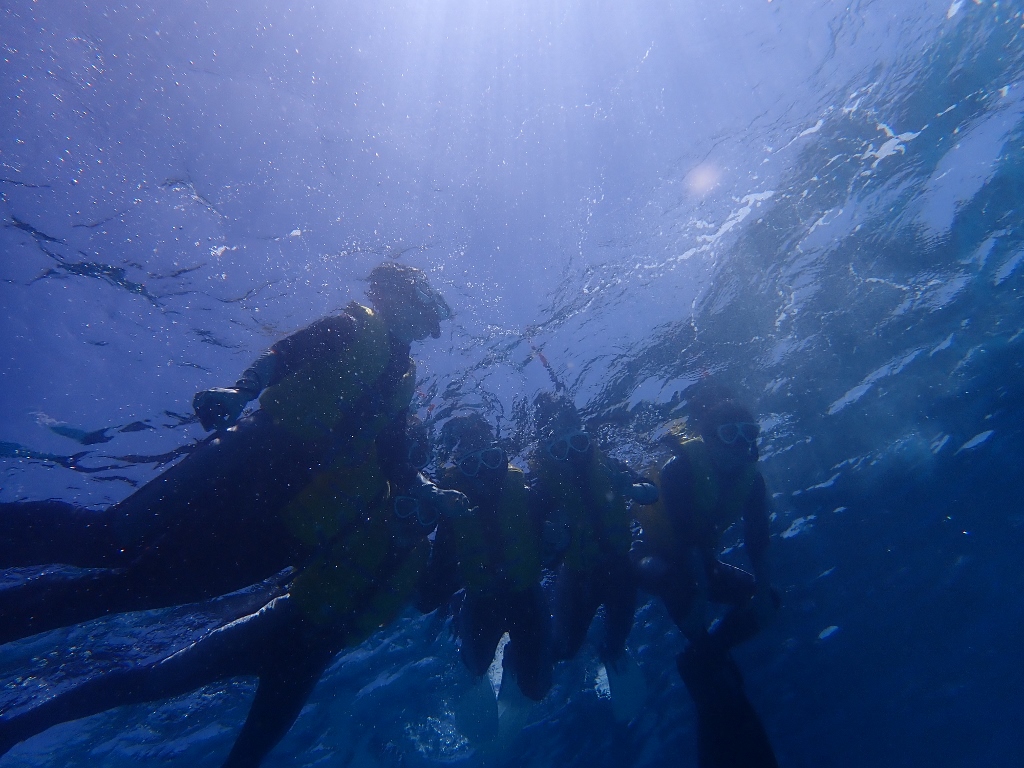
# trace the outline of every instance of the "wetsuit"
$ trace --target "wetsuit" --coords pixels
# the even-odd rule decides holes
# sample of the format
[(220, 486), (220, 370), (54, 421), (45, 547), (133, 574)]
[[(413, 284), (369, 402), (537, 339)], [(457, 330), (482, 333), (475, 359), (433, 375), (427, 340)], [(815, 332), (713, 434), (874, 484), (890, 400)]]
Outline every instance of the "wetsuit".
[(631, 489), (645, 489), (639, 496), (657, 499), (657, 491), (651, 483), (630, 470), (622, 463), (604, 456), (594, 445), (583, 454), (572, 455), (562, 462), (541, 453), (533, 464), (531, 488), (542, 518), (565, 529), (565, 542), (555, 583), (553, 641), (556, 659), (570, 659), (579, 651), (594, 616), (601, 605), (605, 605), (605, 630), (600, 652), (603, 663), (614, 665), (621, 657), (633, 622), (638, 588), (629, 559), (631, 540), (630, 515), (626, 504)]
[(634, 545), (632, 556), (637, 565), (642, 587), (662, 598), (671, 616), (692, 642), (700, 642), (703, 626), (696, 626), (690, 618), (697, 600), (703, 598), (734, 607), (715, 628), (714, 635), (726, 649), (752, 636), (758, 628), (748, 605), (758, 585), (754, 574), (722, 562), (718, 557), (721, 536), (728, 527), (742, 520), (745, 549), (757, 572), (766, 555), (769, 543), (769, 510), (765, 482), (753, 463), (747, 464), (731, 478), (721, 478), (713, 469), (702, 441), (698, 438), (682, 444), (675, 456), (666, 463), (660, 474), (661, 504), (638, 513), (644, 529), (642, 539)]
[[(660, 473), (661, 503), (637, 512), (644, 531), (631, 552), (642, 587), (662, 598), (671, 616), (690, 641), (685, 651), (677, 656), (677, 668), (693, 700), (697, 717), (698, 765), (702, 768), (778, 768), (765, 728), (746, 695), (740, 671), (728, 650), (760, 630), (754, 596), (759, 590), (778, 607), (777, 594), (769, 587), (766, 558), (769, 541), (768, 499), (764, 481), (753, 460), (735, 464), (727, 475), (715, 467), (701, 438), (678, 444), (675, 456), (666, 463)], [(742, 520), (745, 547), (754, 569), (753, 574), (721, 562), (718, 557), (723, 531)], [(702, 604), (707, 600), (731, 606), (709, 634)]]
[(429, 579), (436, 603), (460, 587), (466, 591), (456, 622), (462, 661), (475, 676), (484, 675), (492, 661), (499, 641), (506, 630), (511, 637), (503, 655), (503, 667), (513, 673), (523, 694), (538, 701), (544, 697), (552, 684), (550, 612), (541, 586), (541, 527), (531, 513), (524, 473), (517, 468), (507, 467), (468, 479), (456, 467), (447, 471), (438, 484), (465, 493), (475, 511), (469, 515), (443, 518), (439, 523), (432, 551)]
[(114, 671), (27, 711), (0, 716), (0, 752), (54, 724), (123, 704), (174, 696), (226, 677), (255, 674), (260, 680), (250, 713), (225, 765), (254, 767), (288, 730), (324, 668), (338, 650), (359, 642), (393, 619), (409, 600), (427, 556), (427, 531), (416, 519), (393, 515), (391, 491), (415, 488), (420, 477), (406, 461), (405, 424), (415, 376), (408, 345), (394, 339), (374, 312), (353, 303), (343, 314), (321, 320), (274, 345), (275, 368), (261, 399), (261, 409), (208, 440), (179, 463), (118, 504), (99, 513), (51, 503), (4, 505), (0, 510), (0, 567), (58, 562), (91, 569), (81, 578), (40, 578), (0, 593), (0, 628), (4, 641), (118, 611), (152, 608), (195, 601), (239, 589), (295, 565), (300, 571), (262, 607), (212, 632), (174, 656), (143, 667)]

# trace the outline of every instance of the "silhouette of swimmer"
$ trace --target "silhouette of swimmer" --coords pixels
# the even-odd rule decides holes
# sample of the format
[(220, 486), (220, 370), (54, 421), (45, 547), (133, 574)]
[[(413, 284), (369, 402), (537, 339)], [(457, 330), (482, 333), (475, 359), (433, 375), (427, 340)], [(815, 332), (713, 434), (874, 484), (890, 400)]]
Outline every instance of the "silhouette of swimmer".
[[(672, 438), (674, 455), (660, 471), (661, 503), (636, 512), (644, 530), (631, 551), (641, 587), (661, 598), (673, 619), (690, 643), (677, 660), (678, 669), (696, 705), (698, 720), (698, 752), (700, 768), (768, 768), (777, 765), (764, 728), (744, 692), (742, 678), (728, 650), (754, 635), (774, 617), (780, 601), (770, 581), (768, 497), (764, 480), (757, 468), (759, 427), (749, 410), (733, 400), (722, 400), (699, 411), (695, 418), (700, 436), (692, 439)], [(732, 524), (742, 521), (745, 549), (753, 569), (752, 574), (718, 560), (722, 535)], [(730, 606), (722, 619), (708, 632), (710, 602)]]
[[(256, 766), (290, 727), (325, 667), (340, 649), (357, 644), (394, 618), (410, 600), (429, 552), (426, 536), (440, 514), (457, 514), (468, 507), (461, 493), (437, 489), (413, 465), (405, 428), (416, 376), (409, 345), (428, 336), (437, 338), (450, 310), (419, 270), (389, 261), (371, 271), (368, 292), (373, 309), (355, 303), (274, 344), (233, 386), (198, 393), (193, 404), (204, 428), (217, 430), (216, 436), (122, 502), (97, 513), (56, 502), (9, 504), (0, 508), (0, 567), (63, 563), (87, 570), (71, 576), (63, 569), (45, 570), (0, 593), (0, 640), (7, 641), (111, 613), (176, 605), (226, 594), (284, 572), (284, 582), (266, 593), (267, 601), (169, 657), (144, 666), (111, 671), (29, 709), (0, 713), (0, 752), (54, 724), (124, 704), (174, 696), (223, 678), (252, 674), (260, 679), (252, 706), (225, 766)], [(239, 419), (247, 403), (259, 396), (260, 409)], [(393, 489), (407, 501), (396, 505)]]

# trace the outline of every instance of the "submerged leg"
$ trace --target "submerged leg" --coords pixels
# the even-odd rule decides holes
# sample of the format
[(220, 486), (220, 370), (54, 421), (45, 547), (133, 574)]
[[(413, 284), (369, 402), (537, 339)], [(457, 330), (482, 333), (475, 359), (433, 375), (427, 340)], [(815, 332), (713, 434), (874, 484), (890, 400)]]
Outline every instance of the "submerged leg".
[[(756, 585), (753, 575), (741, 569), (717, 561), (708, 574), (709, 591), (712, 600), (730, 605), (729, 609), (722, 619), (710, 632), (711, 638), (722, 648), (729, 649), (751, 638), (760, 631), (761, 625), (753, 601)], [(778, 591), (772, 588), (771, 598), (777, 609), (782, 602)]]
[[(245, 615), (204, 635), (194, 643), (172, 655), (143, 666), (114, 669), (33, 706), (3, 713), (0, 717), (0, 754), (4, 754), (16, 744), (60, 723), (82, 718), (119, 706), (163, 699), (185, 694), (204, 685), (233, 677), (273, 675), (274, 651), (285, 649), (290, 630), (287, 600), (286, 596), (272, 599), (256, 612)], [(306, 670), (314, 656), (303, 656), (301, 639), (297, 639), (280, 660), (281, 674), (294, 669), (301, 688), (309, 674)], [(281, 702), (287, 716), (287, 725), (261, 754), (269, 750), (301, 709), (301, 701), (293, 714), (288, 712), (289, 702), (282, 696)], [(248, 607), (249, 595), (227, 602), (224, 609)], [(273, 681), (263, 695), (264, 701), (274, 688)], [(297, 666), (289, 661), (297, 656), (302, 660)]]
[(6, 643), (63, 626), (68, 626), (112, 613), (128, 611), (140, 607), (135, 604), (131, 575), (122, 569), (92, 569), (75, 571), (57, 566), (43, 569), (34, 569), (32, 573), (25, 574), (20, 582), (0, 588), (0, 643)]
[(551, 620), (541, 585), (535, 584), (531, 589), (510, 595), (508, 610), (510, 642), (505, 649), (504, 666), (512, 670), (522, 692), (531, 699), (539, 701), (545, 697), (552, 683)]
[(301, 647), (293, 648), (291, 657), (278, 659), (273, 665), (261, 671), (256, 694), (245, 722), (223, 768), (255, 768), (288, 731), (294, 723), (309, 696), (334, 654), (329, 648), (302, 647), (297, 643)]
[(610, 664), (615, 665), (620, 659), (625, 649), (625, 643), (633, 625), (637, 596), (637, 588), (627, 561), (613, 564), (609, 568), (603, 588), (605, 608), (605, 638), (601, 648), (601, 658), (606, 667)]
[(57, 724), (83, 718), (116, 707), (169, 698), (187, 693), (204, 685), (234, 676), (256, 674), (255, 667), (246, 663), (245, 653), (235, 652), (232, 633), (226, 626), (211, 632), (181, 651), (147, 665), (114, 669), (84, 682), (41, 703), (19, 711), (5, 713), (0, 719), (0, 754), (4, 754), (15, 745)]
[(488, 669), (494, 658), (495, 652), (504, 630), (501, 618), (497, 611), (498, 596), (467, 593), (457, 619), (457, 628), (460, 656), (465, 665), (476, 678), (483, 675)]
[(559, 570), (555, 585), (553, 620), (553, 651), (555, 660), (568, 660), (576, 655), (584, 642), (589, 626), (599, 605), (588, 582), (589, 575), (563, 565)]
[(777, 768), (778, 764), (763, 724), (746, 695), (739, 669), (728, 653), (712, 644), (693, 644), (677, 657), (677, 667), (696, 706), (698, 741), (698, 765), (702, 768)]
[(59, 501), (0, 503), (0, 568), (19, 567), (60, 563), (85, 568), (111, 567), (125, 564), (126, 558), (120, 550), (111, 525), (113, 517), (109, 510), (96, 511)]
[(317, 470), (316, 451), (299, 443), (258, 412), (219, 436), (206, 442), (175, 465), (108, 510), (95, 513), (60, 502), (38, 502), (0, 506), (0, 567), (61, 563), (107, 570), (70, 579), (48, 577), (0, 591), (0, 640), (4, 642), (113, 613), (156, 608), (200, 601), (243, 588), (305, 558), (298, 542), (286, 531), (279, 512)]

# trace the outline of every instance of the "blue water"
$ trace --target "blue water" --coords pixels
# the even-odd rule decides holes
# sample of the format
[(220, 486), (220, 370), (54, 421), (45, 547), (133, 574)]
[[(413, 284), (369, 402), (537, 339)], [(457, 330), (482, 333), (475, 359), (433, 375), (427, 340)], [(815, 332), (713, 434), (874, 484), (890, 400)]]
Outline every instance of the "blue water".
[[(657, 441), (693, 383), (711, 377), (738, 392), (763, 421), (762, 462), (773, 498), (773, 550), (785, 604), (777, 622), (736, 654), (783, 766), (1016, 765), (1024, 748), (1020, 719), (1024, 513), (1020, 505), (1024, 324), (1024, 20), (1017, 4), (979, 0), (906, 3), (787, 1), (612, 3), (526, 0), (300, 4), (175, 2), (155, 10), (117, 4), (14, 0), (0, 8), (0, 313), (0, 499), (61, 498), (99, 507), (122, 498), (161, 469), (158, 462), (124, 459), (164, 454), (201, 436), (183, 421), (195, 390), (228, 384), (272, 341), (361, 296), (367, 271), (387, 256), (425, 268), (457, 313), (449, 333), (418, 346), (420, 413), (480, 406), (512, 437), (523, 433), (523, 404), (558, 377), (615, 453), (641, 466), (664, 458)], [(465, 687), (448, 629), (412, 613), (334, 665), (267, 765), (483, 765), (454, 725), (451, 704)], [(650, 686), (646, 713), (627, 726), (615, 723), (592, 650), (558, 671), (556, 684), (506, 758), (525, 767), (694, 765), (693, 711), (672, 664), (682, 642), (658, 603), (643, 606), (629, 642)], [(245, 713), (252, 681), (236, 680), (157, 707), (129, 707), (55, 729), (11, 751), (0, 766), (219, 765)], [(7, 646), (0, 653), (7, 707), (124, 658), (185, 643), (210, 617), (176, 613), (121, 618)]]

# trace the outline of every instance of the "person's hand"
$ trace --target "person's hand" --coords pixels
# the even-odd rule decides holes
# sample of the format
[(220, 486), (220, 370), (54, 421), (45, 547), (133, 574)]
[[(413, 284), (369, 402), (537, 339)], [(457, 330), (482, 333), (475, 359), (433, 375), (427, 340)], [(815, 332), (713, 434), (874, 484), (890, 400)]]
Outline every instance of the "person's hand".
[(629, 498), (641, 505), (648, 505), (656, 503), (659, 497), (659, 492), (657, 488), (653, 483), (647, 482), (630, 483), (625, 495)]
[(235, 423), (246, 405), (250, 399), (249, 394), (236, 388), (214, 388), (196, 394), (193, 400), (193, 408), (205, 430), (224, 429)]
[(420, 474), (419, 479), (419, 485), (413, 489), (412, 495), (433, 510), (435, 520), (438, 516), (457, 517), (466, 516), (474, 513), (476, 509), (471, 504), (467, 496), (460, 491), (440, 488)]
[(458, 517), (467, 516), (473, 514), (476, 510), (471, 504), (467, 496), (459, 491), (455, 490), (444, 490), (438, 489), (435, 493), (431, 494), (431, 500), (437, 507), (440, 514), (449, 517)]
[(628, 470), (624, 469), (609, 467), (607, 473), (613, 489), (624, 496), (642, 505), (648, 505), (657, 502), (659, 495), (658, 489), (654, 484), (636, 476)]

